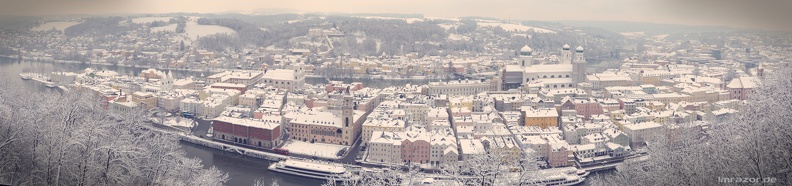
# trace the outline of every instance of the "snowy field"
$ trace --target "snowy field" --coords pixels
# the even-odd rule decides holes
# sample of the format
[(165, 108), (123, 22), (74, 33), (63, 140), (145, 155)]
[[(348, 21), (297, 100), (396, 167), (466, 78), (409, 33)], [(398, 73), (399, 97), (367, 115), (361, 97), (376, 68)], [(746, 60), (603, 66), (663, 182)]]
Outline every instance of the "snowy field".
[(513, 24), (505, 24), (494, 22), (478, 22), (479, 27), (493, 27), (497, 26), (503, 28), (504, 30), (511, 31), (517, 30), (518, 31), (527, 31), (531, 29), (532, 29), (537, 33), (555, 33), (555, 31), (543, 28), (533, 27), (521, 25)]
[(81, 22), (48, 22), (32, 29), (32, 31), (45, 31), (53, 29), (53, 28), (57, 30), (62, 31), (69, 27), (73, 26), (80, 23)]
[(645, 33), (643, 32), (620, 32), (622, 33), (618, 33), (620, 34), (627, 37), (638, 37), (645, 36)]
[(208, 36), (214, 34), (223, 34), (223, 33), (227, 34), (236, 35), (235, 31), (227, 27), (220, 26), (214, 25), (200, 25), (195, 22), (190, 21), (186, 23), (185, 31), (186, 33), (189, 38), (193, 40), (197, 40), (198, 37)]
[(465, 40), (466, 41), (470, 39), (469, 37), (463, 35), (453, 34), (449, 34), (448, 39), (451, 40), (457, 41), (461, 40)]
[(388, 17), (370, 16), (363, 16), (359, 18), (372, 19), (376, 19), (393, 20), (402, 20), (406, 22), (407, 23), (412, 23), (414, 22), (425, 21), (421, 18), (398, 18)]
[(143, 17), (141, 18), (136, 18), (132, 19), (132, 22), (137, 24), (154, 22), (158, 21), (162, 21), (167, 22), (172, 18), (170, 17)]
[(448, 24), (439, 24), (437, 25), (447, 30), (455, 26), (456, 26), (458, 25)]
[(312, 143), (294, 140), (288, 140), (282, 148), (288, 149), (289, 153), (293, 153), (303, 155), (314, 156), (323, 158), (336, 159), (341, 158), (335, 155), (342, 149), (349, 146), (338, 145), (330, 144), (316, 143)]
[(424, 19), (429, 20), (444, 20), (453, 21), (457, 22), (461, 20), (460, 19), (454, 18), (436, 17), (424, 17)]
[(170, 24), (170, 25), (158, 27), (155, 27), (151, 28), (151, 32), (175, 32), (176, 30), (177, 24)]
[(661, 35), (652, 36), (657, 40), (663, 40), (668, 36), (670, 35), (668, 34), (663, 34)]

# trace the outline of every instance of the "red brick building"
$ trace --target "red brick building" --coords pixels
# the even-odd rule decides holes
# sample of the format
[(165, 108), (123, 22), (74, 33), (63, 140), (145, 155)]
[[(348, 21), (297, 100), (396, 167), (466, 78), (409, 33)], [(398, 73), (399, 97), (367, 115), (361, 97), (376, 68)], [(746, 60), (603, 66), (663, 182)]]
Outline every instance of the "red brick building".
[(213, 138), (217, 140), (221, 140), (243, 145), (259, 148), (263, 148), (270, 149), (280, 144), (281, 130), (280, 121), (276, 121), (232, 118), (233, 117), (220, 116), (222, 117), (215, 118), (212, 123), (213, 127)]

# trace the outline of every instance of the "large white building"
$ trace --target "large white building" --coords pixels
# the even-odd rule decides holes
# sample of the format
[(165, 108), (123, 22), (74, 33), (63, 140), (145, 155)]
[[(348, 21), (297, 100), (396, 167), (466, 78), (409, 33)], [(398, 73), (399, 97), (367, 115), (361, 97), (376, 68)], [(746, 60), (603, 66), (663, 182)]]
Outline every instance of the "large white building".
[(474, 95), (483, 92), (489, 91), (493, 91), (497, 90), (498, 86), (497, 81), (481, 80), (453, 80), (446, 82), (430, 82), (428, 85), (428, 94), (431, 95), (443, 94), (450, 95)]
[(658, 124), (654, 122), (644, 122), (642, 123), (630, 124), (626, 124), (622, 126), (623, 132), (627, 134), (630, 139), (630, 143), (634, 145), (639, 144), (660, 136), (663, 131), (662, 125)]
[[(577, 83), (585, 82), (587, 64), (584, 57), (584, 49), (580, 46), (576, 48), (573, 53), (568, 45), (564, 45), (562, 49), (562, 56), (559, 64), (534, 64), (533, 51), (529, 46), (525, 45), (520, 51), (518, 65), (508, 65), (500, 72), (500, 81), (499, 85), (501, 90), (506, 90), (516, 88), (520, 85), (535, 84), (543, 88), (558, 88), (577, 87)], [(516, 80), (519, 75), (519, 81)]]
[(262, 78), (262, 83), (276, 88), (289, 90), (293, 90), (302, 88), (305, 83), (305, 77), (304, 72), (298, 69), (294, 70), (284, 69), (276, 69), (272, 70), (268, 70)]
[(225, 72), (214, 74), (206, 78), (206, 84), (220, 83), (224, 83), (243, 84), (250, 86), (257, 84), (261, 80), (263, 72), (259, 71), (225, 71)]

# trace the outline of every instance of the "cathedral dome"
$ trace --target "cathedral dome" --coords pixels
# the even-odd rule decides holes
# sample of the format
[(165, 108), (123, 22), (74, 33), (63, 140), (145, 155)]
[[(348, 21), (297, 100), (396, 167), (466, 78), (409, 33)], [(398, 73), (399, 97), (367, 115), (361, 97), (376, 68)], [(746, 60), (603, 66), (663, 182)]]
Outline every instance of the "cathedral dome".
[(532, 48), (531, 48), (527, 45), (526, 45), (520, 49), (520, 55), (529, 56), (532, 54)]
[(568, 44), (564, 44), (566, 45), (563, 45), (562, 49), (565, 50), (570, 50), (570, 46)]
[(584, 50), (585, 49), (581, 46), (579, 46), (576, 48), (576, 52), (582, 53)]

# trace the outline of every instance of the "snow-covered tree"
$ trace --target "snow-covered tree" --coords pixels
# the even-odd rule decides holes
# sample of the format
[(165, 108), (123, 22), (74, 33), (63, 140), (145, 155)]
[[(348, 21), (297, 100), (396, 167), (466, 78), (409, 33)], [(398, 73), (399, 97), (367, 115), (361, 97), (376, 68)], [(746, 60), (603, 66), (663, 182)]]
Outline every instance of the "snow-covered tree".
[(472, 155), (452, 166), (448, 166), (449, 168), (442, 170), (442, 175), (446, 176), (466, 185), (520, 185), (525, 181), (533, 178), (531, 172), (538, 169), (537, 159), (531, 154), (525, 154), (520, 158), (515, 159), (509, 155), (509, 152), (500, 148), (490, 148), (489, 150), (481, 154)]
[[(137, 110), (116, 114), (108, 111), (98, 104), (92, 94), (81, 95), (79, 91), (61, 94), (53, 93), (33, 93), (12, 89), (0, 89), (0, 110), (3, 114), (0, 118), (0, 168), (0, 183), (15, 185), (223, 185), (228, 178), (226, 174), (214, 168), (204, 169), (199, 160), (186, 158), (184, 153), (178, 145), (178, 136), (152, 129), (151, 125), (143, 121), (144, 111)], [(0, 82), (5, 87), (14, 87), (5, 82)]]

